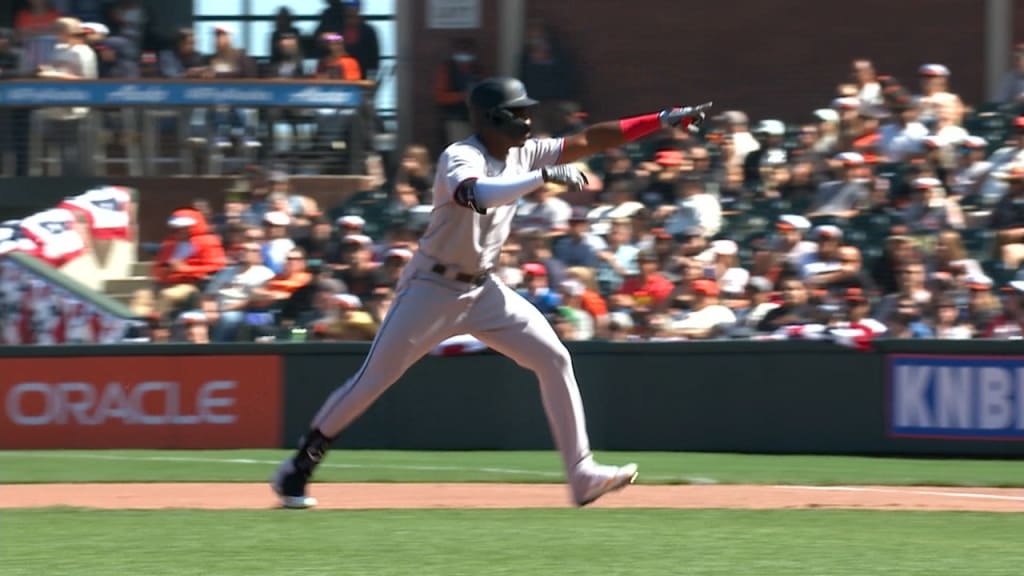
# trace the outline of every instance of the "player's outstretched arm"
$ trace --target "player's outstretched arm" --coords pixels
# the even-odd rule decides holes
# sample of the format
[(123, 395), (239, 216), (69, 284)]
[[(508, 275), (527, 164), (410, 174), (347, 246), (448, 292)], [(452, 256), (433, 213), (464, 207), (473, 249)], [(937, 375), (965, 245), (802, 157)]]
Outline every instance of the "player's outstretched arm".
[(649, 135), (665, 127), (698, 127), (705, 119), (707, 110), (712, 106), (711, 101), (697, 106), (668, 108), (656, 113), (599, 123), (589, 127), (582, 132), (565, 138), (564, 145), (560, 161), (568, 163)]

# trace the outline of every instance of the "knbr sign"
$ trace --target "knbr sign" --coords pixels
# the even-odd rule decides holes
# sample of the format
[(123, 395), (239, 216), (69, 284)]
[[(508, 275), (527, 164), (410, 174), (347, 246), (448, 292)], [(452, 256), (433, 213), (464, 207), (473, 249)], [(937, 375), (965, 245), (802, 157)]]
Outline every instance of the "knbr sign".
[(283, 407), (280, 360), (275, 356), (151, 356), (143, 357), (0, 359), (0, 394), (4, 403), (0, 420), (0, 449), (92, 448), (189, 448), (193, 449), (279, 447)]
[(889, 357), (888, 390), (890, 435), (898, 437), (973, 440), (1024, 440), (1024, 357), (983, 357), (894, 355)]

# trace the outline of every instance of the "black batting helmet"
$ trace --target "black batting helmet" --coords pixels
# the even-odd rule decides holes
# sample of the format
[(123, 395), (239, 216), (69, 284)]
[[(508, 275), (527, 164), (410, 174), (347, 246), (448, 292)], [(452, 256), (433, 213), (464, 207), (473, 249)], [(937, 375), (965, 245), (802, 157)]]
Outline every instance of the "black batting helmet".
[(531, 107), (539, 103), (528, 96), (524, 85), (519, 79), (508, 77), (491, 77), (483, 80), (475, 85), (469, 93), (467, 105), (480, 113), (485, 120), (500, 131), (514, 138), (523, 138), (530, 132), (530, 127), (525, 120), (516, 116), (509, 110)]

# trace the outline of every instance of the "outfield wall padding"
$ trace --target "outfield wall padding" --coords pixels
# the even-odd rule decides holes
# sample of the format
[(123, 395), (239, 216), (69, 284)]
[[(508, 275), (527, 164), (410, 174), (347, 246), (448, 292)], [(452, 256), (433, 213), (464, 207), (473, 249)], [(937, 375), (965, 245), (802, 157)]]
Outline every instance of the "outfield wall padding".
[[(586, 409), (592, 445), (597, 450), (725, 451), (767, 453), (900, 454), (979, 456), (1023, 456), (1024, 444), (1024, 358), (1020, 342), (884, 341), (868, 353), (821, 342), (727, 342), (673, 343), (575, 343), (570, 345)], [(466, 450), (549, 449), (552, 444), (535, 376), (499, 354), (487, 353), (457, 357), (424, 357), (337, 440), (339, 448)], [(89, 362), (118, 363), (127, 390), (142, 381), (159, 379), (146, 356), (177, 356), (184, 367), (192, 356), (223, 357), (231, 361), (204, 363), (203, 372), (188, 371), (188, 390), (200, 390), (209, 381), (231, 381), (232, 366), (245, 366), (245, 356), (278, 357), (276, 373), (248, 373), (234, 385), (215, 387), (224, 397), (203, 396), (213, 415), (228, 415), (233, 405), (251, 405), (255, 415), (267, 412), (266, 404), (236, 402), (250, 391), (269, 397), (263, 378), (276, 381), (281, 391), (275, 402), (281, 446), (293, 446), (325, 398), (361, 368), (368, 343), (291, 343), (287, 344), (65, 346), (61, 347), (0, 347), (0, 388), (7, 403), (10, 388), (26, 381), (55, 382), (81, 363), (81, 380), (89, 381)], [(32, 428), (0, 421), (0, 446), (17, 448)], [(14, 410), (26, 419), (45, 418), (47, 408), (26, 404)], [(182, 409), (185, 421), (190, 417), (187, 398)], [(17, 371), (3, 368), (16, 358)], [(252, 413), (239, 416), (251, 426)], [(69, 427), (66, 437), (77, 436)]]

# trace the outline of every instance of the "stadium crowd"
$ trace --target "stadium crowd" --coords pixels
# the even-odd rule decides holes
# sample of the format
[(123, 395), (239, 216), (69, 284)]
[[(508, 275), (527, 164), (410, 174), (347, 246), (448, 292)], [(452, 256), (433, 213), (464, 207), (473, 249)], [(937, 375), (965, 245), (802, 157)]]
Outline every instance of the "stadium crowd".
[[(869, 61), (852, 62), (850, 83), (840, 85), (829, 106), (813, 111), (806, 122), (792, 127), (770, 118), (751, 125), (743, 111), (725, 111), (709, 122), (701, 134), (669, 130), (636, 146), (610, 150), (583, 165), (592, 183), (579, 194), (548, 185), (523, 198), (496, 275), (544, 312), (565, 340), (644, 340), (787, 337), (797, 327), (812, 332), (845, 327), (888, 338), (1017, 338), (1023, 325), (1024, 276), (1018, 274), (1024, 250), (1024, 117), (970, 110), (949, 87), (950, 71), (938, 64), (922, 65), (916, 85), (876, 76)], [(389, 182), (390, 200), (381, 232), (371, 237), (364, 217), (348, 213), (331, 220), (307, 198), (292, 194), (287, 174), (256, 168), (239, 180), (245, 184), (217, 215), (202, 205), (175, 212), (154, 269), (159, 287), (154, 325), (177, 320), (210, 340), (295, 339), (370, 340), (386, 315), (401, 268), (412, 256), (430, 206), (434, 151), (411, 145)], [(563, 130), (579, 129), (580, 116), (572, 111)]]
[[(922, 63), (917, 78), (899, 79), (877, 73), (871, 60), (852, 61), (846, 82), (822, 91), (822, 106), (794, 125), (770, 118), (752, 122), (742, 110), (727, 110), (709, 120), (699, 133), (667, 130), (638, 144), (608, 151), (583, 164), (591, 183), (578, 194), (549, 184), (521, 199), (512, 234), (493, 273), (545, 313), (564, 340), (649, 340), (786, 337), (848, 328), (875, 338), (1021, 338), (1024, 320), (1024, 108), (1024, 47), (1019, 47), (1000, 102), (970, 107), (955, 93), (950, 70), (940, 64)], [(294, 192), (288, 173), (273, 166), (250, 166), (240, 177), (221, 210), (200, 201), (169, 214), (167, 239), (154, 251), (154, 290), (138, 294), (134, 308), (150, 319), (147, 337), (154, 341), (371, 340), (387, 313), (399, 274), (415, 251), (430, 209), (438, 144), (409, 146), (380, 184), (389, 194), (386, 208), (372, 214), (352, 208), (340, 214)], [(587, 119), (576, 102), (569, 62), (546, 27), (530, 23), (520, 71), (530, 92), (545, 101), (534, 114), (534, 136), (559, 136), (578, 130)], [(441, 119), (439, 142), (466, 135), (465, 92), (486, 73), (476, 61), (473, 42), (459, 41), (438, 69), (434, 92)], [(317, 30), (325, 52), (316, 73), (346, 78), (370, 67), (348, 45), (349, 37), (367, 38), (366, 23)], [(205, 76), (227, 66), (194, 53), (194, 40), (183, 30), (176, 45), (156, 61), (163, 75)], [(295, 53), (301, 46), (282, 12), (269, 73), (286, 76), (296, 72)], [(327, 13), (358, 14), (358, 2), (329, 2)], [(218, 41), (230, 49), (230, 31), (218, 30)], [(235, 74), (250, 74), (244, 60), (235, 60)], [(100, 61), (117, 62), (101, 48)], [(79, 27), (85, 37), (97, 30)]]

